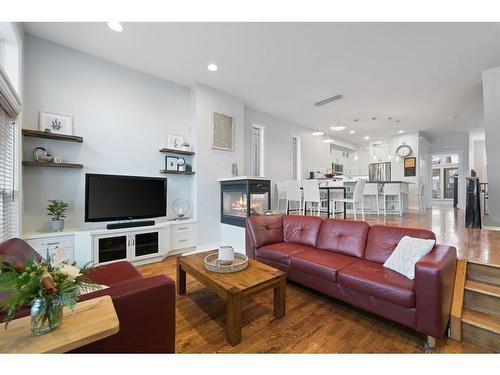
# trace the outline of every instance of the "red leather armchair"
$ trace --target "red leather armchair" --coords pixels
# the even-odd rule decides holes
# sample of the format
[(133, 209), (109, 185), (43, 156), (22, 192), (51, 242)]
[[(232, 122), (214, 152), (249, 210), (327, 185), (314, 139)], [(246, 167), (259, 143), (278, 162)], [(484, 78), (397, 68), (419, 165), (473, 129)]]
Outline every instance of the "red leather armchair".
[[(120, 331), (116, 334), (73, 351), (79, 353), (175, 353), (175, 285), (172, 279), (164, 275), (145, 278), (128, 262), (116, 262), (97, 267), (88, 274), (89, 278), (98, 283), (109, 286), (109, 288), (96, 291), (82, 296), (79, 300), (86, 300), (105, 295), (111, 295), (120, 324)], [(0, 260), (11, 262), (24, 262), (31, 257), (41, 262), (42, 258), (27, 243), (19, 239), (10, 239), (0, 245)], [(30, 311), (27, 307), (18, 313), (19, 317), (29, 315)], [(0, 321), (4, 320), (5, 312), (0, 312)], [(6, 296), (0, 295), (0, 300)]]
[(272, 216), (255, 216), (248, 217), (246, 231), (246, 252), (249, 257), (278, 268), (287, 273), (287, 278), (364, 309), (400, 323), (434, 338), (442, 338), (449, 320), (456, 263), (456, 249), (449, 246), (435, 245), (434, 249), (417, 263), (415, 280), (411, 280), (400, 274), (384, 267), (383, 264), (392, 253), (402, 237), (406, 235), (427, 239), (435, 239), (434, 233), (426, 230), (375, 225), (370, 227), (366, 222), (329, 219), (323, 219), (316, 217), (282, 215)]

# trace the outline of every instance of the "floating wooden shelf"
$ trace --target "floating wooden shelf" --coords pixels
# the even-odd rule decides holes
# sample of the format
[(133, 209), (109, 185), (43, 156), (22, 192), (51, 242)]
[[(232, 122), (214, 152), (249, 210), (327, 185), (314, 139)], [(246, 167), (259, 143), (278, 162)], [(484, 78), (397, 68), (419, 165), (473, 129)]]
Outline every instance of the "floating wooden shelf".
[(58, 168), (68, 168), (79, 169), (83, 168), (83, 164), (69, 163), (51, 163), (47, 162), (47, 163), (42, 162), (28, 161), (24, 161), (22, 162), (23, 166), (47, 167)]
[(163, 169), (159, 171), (161, 172), (159, 173), (172, 174), (176, 174), (189, 175), (193, 175), (196, 173), (194, 172), (180, 171), (176, 171)]
[(22, 133), (24, 136), (31, 137), (43, 138), (48, 139), (64, 141), (83, 143), (83, 137), (79, 136), (75, 136), (58, 134), (45, 132), (41, 131), (26, 129), (22, 129)]
[(186, 155), (194, 155), (195, 153), (196, 152), (190, 151), (181, 150), (168, 148), (163, 148), (159, 150), (159, 151), (163, 153), (170, 153)]

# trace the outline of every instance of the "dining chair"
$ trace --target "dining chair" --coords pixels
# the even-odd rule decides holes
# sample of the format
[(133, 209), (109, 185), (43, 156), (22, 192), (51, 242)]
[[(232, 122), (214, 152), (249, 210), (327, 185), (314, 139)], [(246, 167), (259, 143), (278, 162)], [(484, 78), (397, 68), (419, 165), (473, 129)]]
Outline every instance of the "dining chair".
[(385, 183), (383, 188), (384, 202), (384, 216), (386, 216), (387, 210), (387, 197), (394, 197), (398, 199), (393, 200), (393, 201), (398, 203), (400, 216), (402, 216), (403, 210), (403, 204), (401, 184), (399, 183)]
[(335, 198), (332, 200), (333, 204), (333, 207), (335, 207), (335, 202), (350, 203), (353, 205), (354, 220), (357, 220), (357, 213), (358, 205), (361, 207), (362, 219), (365, 220), (364, 211), (363, 199), (363, 195), (366, 183), (366, 179), (358, 179), (356, 183), (355, 188), (353, 194), (353, 198), (341, 198), (343, 199)]
[(303, 183), (303, 191), (304, 195), (303, 200), (303, 208), (304, 214), (306, 214), (307, 208), (307, 203), (310, 203), (310, 208), (311, 214), (313, 213), (314, 205), (316, 205), (316, 215), (320, 217), (321, 209), (321, 201), (319, 185), (318, 180), (304, 180)]
[[(287, 190), (286, 183), (284, 182), (276, 182), (276, 187), (277, 207), (277, 211), (280, 212), (286, 211), (287, 207), (286, 208), (287, 194)], [(285, 203), (285, 207), (283, 211), (281, 209), (281, 202), (284, 201)]]
[(298, 211), (299, 215), (302, 215), (302, 192), (300, 188), (299, 180), (290, 180), (285, 182), (286, 186), (286, 213), (289, 214), (290, 210), (289, 206), (290, 202), (298, 202), (298, 209), (295, 209), (295, 211)]
[(380, 212), (379, 203), (379, 184), (377, 183), (366, 183), (365, 188), (363, 194), (363, 198), (366, 196), (374, 196), (375, 198), (377, 215), (378, 217)]

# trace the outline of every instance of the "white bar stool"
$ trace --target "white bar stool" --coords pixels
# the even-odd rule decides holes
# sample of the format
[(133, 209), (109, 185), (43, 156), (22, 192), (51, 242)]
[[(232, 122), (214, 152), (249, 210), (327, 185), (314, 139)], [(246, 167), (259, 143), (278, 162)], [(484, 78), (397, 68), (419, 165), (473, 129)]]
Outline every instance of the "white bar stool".
[(377, 183), (366, 183), (365, 188), (363, 194), (363, 198), (366, 196), (374, 196), (376, 201), (376, 205), (377, 215), (378, 217), (380, 212), (379, 203), (379, 184)]
[(401, 185), (400, 183), (385, 183), (383, 187), (384, 201), (384, 216), (386, 216), (387, 206), (387, 197), (391, 197), (393, 196), (398, 198), (399, 211), (400, 215), (401, 216), (402, 216), (403, 208), (402, 198)]
[(303, 210), (305, 215), (307, 211), (307, 203), (310, 202), (310, 209), (312, 215), (314, 204), (316, 204), (316, 216), (320, 216), (321, 204), (320, 192), (319, 188), (319, 184), (317, 180), (304, 180), (303, 183), (303, 191), (304, 195), (303, 200)]
[(302, 193), (300, 187), (299, 181), (297, 180), (291, 180), (285, 182), (286, 186), (286, 212), (288, 215), (290, 211), (289, 204), (291, 202), (298, 202), (299, 207), (298, 209), (299, 215), (302, 215)]
[[(280, 212), (286, 211), (287, 207), (286, 208), (287, 194), (287, 190), (286, 183), (284, 182), (276, 182), (276, 187), (277, 207), (277, 211)], [(285, 207), (283, 211), (281, 209), (281, 202), (284, 201), (285, 203)]]
[(425, 205), (425, 186), (424, 184), (420, 184), (418, 189), (417, 196), (418, 200), (419, 212), (421, 214), (425, 213), (426, 208)]

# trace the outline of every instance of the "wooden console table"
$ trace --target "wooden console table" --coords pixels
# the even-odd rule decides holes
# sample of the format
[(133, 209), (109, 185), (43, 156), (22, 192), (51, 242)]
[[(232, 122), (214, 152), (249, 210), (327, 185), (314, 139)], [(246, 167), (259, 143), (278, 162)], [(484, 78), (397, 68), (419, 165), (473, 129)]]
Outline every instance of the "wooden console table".
[(274, 315), (278, 318), (284, 317), (286, 310), (286, 278), (285, 273), (267, 265), (250, 259), (247, 268), (241, 271), (233, 273), (215, 273), (207, 271), (204, 266), (204, 258), (213, 251), (177, 257), (177, 290), (179, 295), (186, 294), (186, 273), (192, 276), (227, 302), (226, 338), (229, 343), (234, 346), (241, 342), (241, 307), (242, 299), (269, 289), (274, 289)]
[(64, 317), (60, 326), (52, 332), (38, 336), (31, 333), (31, 317), (29, 316), (13, 320), (9, 324), (7, 330), (4, 323), (0, 325), (0, 353), (64, 353), (115, 334), (119, 331), (119, 321), (111, 297), (106, 295), (97, 298), (88, 300), (78, 303), (75, 312), (65, 307), (63, 311)]

